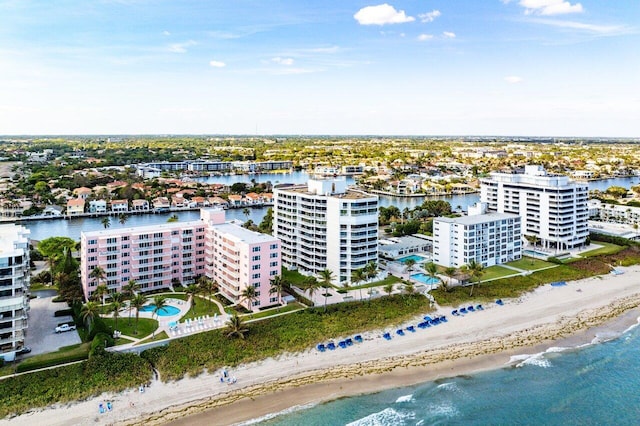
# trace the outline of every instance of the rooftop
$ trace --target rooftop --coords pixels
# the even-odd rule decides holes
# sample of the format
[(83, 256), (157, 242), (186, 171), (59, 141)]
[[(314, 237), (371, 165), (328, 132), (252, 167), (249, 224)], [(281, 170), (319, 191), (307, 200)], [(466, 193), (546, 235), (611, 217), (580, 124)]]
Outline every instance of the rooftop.
[(472, 225), (491, 222), (507, 219), (512, 219), (520, 217), (516, 214), (506, 213), (488, 213), (486, 214), (481, 214), (468, 216), (456, 217), (458, 218), (439, 217), (434, 220), (446, 223), (452, 223), (464, 225)]
[[(375, 195), (369, 194), (361, 191), (350, 189), (348, 189), (343, 193), (328, 194), (327, 196), (333, 198), (356, 199), (368, 199), (379, 198)], [(306, 185), (302, 185), (298, 186), (294, 186), (285, 188), (277, 188), (276, 191), (283, 192), (293, 192), (307, 195), (312, 196), (316, 196), (325, 197), (325, 195), (320, 195), (315, 192), (310, 191)]]

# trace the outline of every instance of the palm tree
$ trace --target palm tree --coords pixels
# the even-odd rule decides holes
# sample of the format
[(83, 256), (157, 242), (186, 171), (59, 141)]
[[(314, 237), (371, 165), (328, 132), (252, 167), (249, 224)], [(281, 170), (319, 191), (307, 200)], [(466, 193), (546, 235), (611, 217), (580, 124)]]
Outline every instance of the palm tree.
[(108, 287), (104, 284), (99, 284), (96, 288), (93, 293), (93, 294), (97, 299), (101, 299), (102, 305), (103, 307), (105, 304), (105, 298), (109, 293)]
[[(352, 270), (351, 277), (351, 282), (357, 287), (361, 282), (365, 281), (366, 275), (364, 268), (360, 268), (358, 269)], [(360, 295), (360, 299), (362, 302), (362, 287), (359, 288)]]
[(404, 263), (406, 272), (409, 273), (417, 263), (415, 259), (411, 258), (409, 259), (407, 259)]
[(196, 307), (196, 295), (200, 292), (200, 288), (196, 285), (195, 284), (191, 284), (185, 289), (185, 293), (189, 295), (191, 297), (192, 305), (192, 306)]
[[(167, 306), (167, 301), (165, 297), (163, 296), (156, 296), (153, 298), (154, 308), (152, 312), (152, 316), (156, 314), (156, 318), (158, 317), (158, 313), (164, 308)], [(156, 329), (154, 329), (152, 336), (152, 338), (154, 338)]]
[(279, 305), (277, 309), (279, 311), (282, 300), (282, 291), (286, 284), (284, 278), (280, 275), (275, 275), (270, 281), (271, 286), (269, 292), (271, 294), (277, 294), (278, 300)]
[(326, 268), (320, 272), (320, 276), (323, 289), (324, 287), (324, 293), (323, 293), (325, 300), (324, 309), (325, 313), (327, 308), (328, 288), (331, 286), (331, 282), (333, 279), (333, 272)]
[(135, 323), (134, 331), (134, 335), (138, 333), (138, 329), (139, 313), (141, 308), (145, 305), (147, 301), (147, 297), (141, 294), (136, 294), (130, 301), (130, 307), (132, 307), (136, 309)]
[[(472, 278), (476, 279), (476, 285), (480, 285), (482, 275), (484, 274), (484, 267), (482, 263), (478, 262), (474, 259), (471, 259), (467, 266), (468, 270), (471, 274)], [(472, 296), (475, 284), (472, 282), (470, 293), (470, 297)]]
[(424, 268), (427, 274), (431, 279), (432, 283), (440, 280), (437, 276), (438, 269), (436, 264), (432, 262), (431, 262), (427, 264), (426, 264)]
[(390, 296), (394, 289), (394, 287), (393, 283), (388, 283), (390, 284), (386, 284), (383, 288), (385, 292)]
[(89, 277), (95, 279), (96, 283), (98, 284), (107, 277), (106, 276), (104, 269), (99, 266), (95, 266), (91, 272), (90, 271)]
[[(140, 287), (138, 283), (134, 280), (132, 279), (126, 284), (122, 287), (122, 290), (123, 294), (131, 300), (139, 289)], [(131, 303), (129, 300), (129, 308), (128, 323), (130, 326), (131, 315), (132, 305), (131, 307)]]
[(251, 210), (247, 207), (246, 206), (243, 210), (243, 214), (245, 215), (246, 219), (250, 219), (249, 218), (251, 214)]
[(118, 220), (121, 225), (123, 225), (127, 222), (128, 218), (127, 214), (121, 213), (118, 215)]
[(249, 331), (241, 318), (236, 314), (235, 314), (229, 318), (226, 324), (227, 327), (226, 332), (227, 337), (238, 337), (244, 340), (245, 334)]
[(449, 281), (448, 285), (444, 286), (445, 293), (446, 291), (447, 293), (449, 289), (452, 285), (452, 282), (453, 278), (457, 273), (457, 269), (454, 267), (447, 267), (443, 272), (444, 275), (448, 277)]
[(318, 291), (321, 287), (319, 282), (315, 277), (311, 276), (307, 277), (306, 277), (303, 283), (303, 287), (305, 291), (307, 291), (312, 302), (313, 304), (313, 297), (316, 291)]
[(253, 304), (258, 298), (257, 292), (254, 286), (250, 285), (246, 287), (245, 288), (241, 294), (241, 301), (244, 301), (248, 303), (248, 308), (251, 312), (251, 316), (253, 316)]
[(371, 260), (364, 268), (366, 279), (371, 279), (377, 276), (377, 264), (372, 261)]
[(109, 217), (104, 217), (101, 221), (101, 222), (105, 229), (109, 228), (111, 225), (111, 221)]
[[(117, 325), (119, 314), (119, 312), (122, 307), (122, 302), (119, 300), (114, 300), (112, 304), (112, 308), (114, 319), (114, 330), (117, 330)], [(115, 293), (118, 294), (119, 296), (119, 293)]]
[(217, 286), (215, 282), (206, 276), (203, 276), (198, 279), (199, 288), (202, 293), (207, 295), (208, 303), (210, 308), (212, 301), (211, 303), (212, 294)]
[(81, 309), (81, 316), (90, 331), (93, 324), (95, 318), (99, 316), (100, 312), (100, 307), (97, 303), (92, 301), (89, 301), (83, 305)]

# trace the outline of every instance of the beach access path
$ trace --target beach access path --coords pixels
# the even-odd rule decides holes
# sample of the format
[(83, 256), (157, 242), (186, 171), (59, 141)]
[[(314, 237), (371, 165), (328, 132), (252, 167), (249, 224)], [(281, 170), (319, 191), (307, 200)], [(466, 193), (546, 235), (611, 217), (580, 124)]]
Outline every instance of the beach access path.
[[(625, 274), (600, 276), (572, 282), (560, 287), (545, 285), (517, 299), (505, 300), (504, 306), (486, 302), (484, 310), (459, 317), (449, 315), (458, 306), (442, 308), (436, 313), (449, 316), (447, 323), (399, 336), (394, 333), (391, 341), (381, 338), (382, 332), (394, 329), (363, 333), (364, 342), (347, 348), (320, 353), (314, 348), (299, 354), (287, 354), (226, 370), (238, 379), (236, 384), (220, 383), (221, 370), (169, 383), (154, 381), (143, 394), (134, 389), (116, 394), (105, 394), (89, 400), (36, 410), (9, 420), (0, 420), (0, 424), (46, 424), (50, 425), (85, 424), (159, 424), (174, 421), (178, 424), (198, 424), (198, 413), (215, 408), (214, 413), (225, 413), (223, 418), (215, 414), (216, 424), (228, 424), (284, 409), (294, 405), (327, 400), (350, 394), (415, 383), (427, 377), (434, 379), (458, 374), (460, 364), (466, 364), (465, 371), (488, 368), (486, 357), (491, 356), (491, 366), (498, 367), (504, 364), (514, 352), (528, 353), (533, 346), (543, 344), (552, 345), (554, 341), (602, 324), (638, 307), (640, 303), (640, 266), (625, 268)], [(112, 401), (114, 410), (103, 414), (98, 413), (98, 404), (106, 400)], [(288, 398), (273, 397), (274, 392), (289, 392)], [(473, 366), (474, 359), (484, 359), (483, 363)], [(420, 318), (404, 325), (416, 325)], [(335, 336), (337, 340), (349, 336)], [(243, 410), (237, 408), (248, 403)], [(184, 418), (192, 413), (196, 417)]]

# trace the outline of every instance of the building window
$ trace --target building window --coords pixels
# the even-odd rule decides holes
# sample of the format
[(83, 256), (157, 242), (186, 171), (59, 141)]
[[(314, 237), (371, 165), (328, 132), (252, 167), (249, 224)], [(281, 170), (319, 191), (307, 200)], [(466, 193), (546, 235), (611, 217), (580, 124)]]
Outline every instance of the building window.
[(252, 247), (252, 252), (260, 252), (261, 248), (260, 246), (256, 246)]
[(260, 261), (260, 255), (257, 255), (252, 257), (252, 261)]

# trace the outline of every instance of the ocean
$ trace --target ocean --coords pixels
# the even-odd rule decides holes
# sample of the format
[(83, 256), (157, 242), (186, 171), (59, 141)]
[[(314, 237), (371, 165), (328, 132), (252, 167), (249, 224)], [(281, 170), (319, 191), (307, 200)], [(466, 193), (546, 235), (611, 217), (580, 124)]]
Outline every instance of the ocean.
[(420, 425), (446, 425), (453, 424), (476, 425), (635, 425), (640, 423), (640, 327), (634, 327), (617, 336), (606, 333), (598, 336), (592, 343), (575, 348), (551, 348), (543, 353), (513, 357), (509, 366), (495, 370), (445, 379), (359, 396), (340, 399), (332, 402), (306, 407), (296, 407), (281, 413), (270, 415), (244, 423), (264, 426), (333, 425), (363, 426)]

